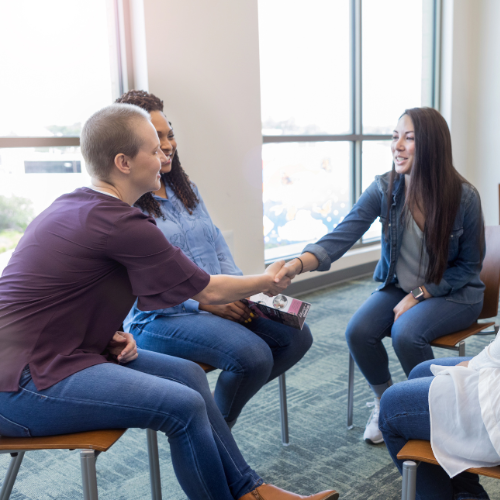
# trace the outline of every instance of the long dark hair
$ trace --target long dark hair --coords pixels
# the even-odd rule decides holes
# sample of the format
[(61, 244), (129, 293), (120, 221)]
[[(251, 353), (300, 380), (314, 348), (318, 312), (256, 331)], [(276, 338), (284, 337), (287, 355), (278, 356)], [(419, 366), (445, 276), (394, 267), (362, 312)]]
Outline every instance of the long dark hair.
[[(168, 184), (187, 209), (190, 214), (199, 202), (188, 176), (182, 167), (177, 150), (172, 159), (172, 167), (170, 172), (162, 175), (162, 179), (165, 185)], [(149, 112), (154, 111), (159, 111), (163, 112), (164, 106), (163, 101), (154, 95), (140, 90), (130, 90), (115, 101), (118, 103), (124, 103), (136, 105)], [(154, 198), (152, 193), (145, 193), (134, 205), (147, 212), (152, 217), (165, 219), (161, 211), (160, 205)]]
[[(447, 268), (450, 237), (455, 219), (461, 204), (462, 184), (471, 184), (461, 176), (453, 166), (451, 137), (447, 123), (440, 113), (432, 108), (424, 107), (405, 110), (402, 116), (407, 114), (413, 122), (415, 142), (415, 151), (411, 174), (411, 181), (406, 195), (405, 208), (410, 210), (416, 206), (425, 216), (424, 239), (429, 260), (425, 278), (426, 282), (438, 284)], [(397, 175), (393, 161), (388, 190), (388, 204), (387, 221), (389, 220), (394, 184)], [(479, 223), (479, 233), (477, 237), (478, 247), (481, 257), (484, 249), (484, 225)], [(386, 225), (386, 237), (389, 231)]]

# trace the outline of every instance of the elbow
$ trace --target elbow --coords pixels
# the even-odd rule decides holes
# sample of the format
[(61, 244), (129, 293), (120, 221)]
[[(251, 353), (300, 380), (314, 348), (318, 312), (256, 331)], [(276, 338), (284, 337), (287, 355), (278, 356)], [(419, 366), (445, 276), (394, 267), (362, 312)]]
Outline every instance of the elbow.
[(205, 289), (198, 294), (196, 300), (202, 304), (207, 305), (217, 305), (225, 303), (220, 294), (215, 290), (210, 290)]

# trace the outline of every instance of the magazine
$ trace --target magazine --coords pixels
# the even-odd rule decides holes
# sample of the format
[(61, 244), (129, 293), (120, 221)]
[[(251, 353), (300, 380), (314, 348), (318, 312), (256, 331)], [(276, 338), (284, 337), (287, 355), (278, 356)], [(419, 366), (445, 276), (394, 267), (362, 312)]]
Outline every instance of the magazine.
[(242, 302), (246, 304), (257, 316), (275, 321), (285, 325), (293, 327), (300, 330), (303, 326), (307, 315), (312, 304), (281, 294), (279, 294), (273, 297), (269, 297), (262, 293), (251, 296), (249, 299), (242, 299)]

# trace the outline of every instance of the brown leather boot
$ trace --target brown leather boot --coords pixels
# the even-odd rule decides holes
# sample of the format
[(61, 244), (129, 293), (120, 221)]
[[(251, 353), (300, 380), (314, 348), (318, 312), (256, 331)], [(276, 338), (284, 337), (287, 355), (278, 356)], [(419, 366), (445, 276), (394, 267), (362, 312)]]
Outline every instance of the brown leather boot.
[(333, 490), (324, 491), (310, 496), (304, 496), (298, 495), (268, 484), (265, 484), (239, 498), (239, 500), (301, 500), (305, 499), (310, 500), (337, 500), (339, 497), (339, 493)]

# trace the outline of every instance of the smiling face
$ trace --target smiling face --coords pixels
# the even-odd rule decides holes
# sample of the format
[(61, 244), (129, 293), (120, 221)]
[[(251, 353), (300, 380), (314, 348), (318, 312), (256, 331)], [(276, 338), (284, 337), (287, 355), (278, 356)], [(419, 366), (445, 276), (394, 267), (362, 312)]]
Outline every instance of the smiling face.
[(145, 193), (158, 190), (161, 186), (160, 181), (160, 170), (162, 166), (167, 160), (160, 147), (160, 142), (153, 126), (149, 121), (144, 119), (137, 122), (135, 131), (141, 138), (142, 145), (137, 155), (133, 158), (128, 158), (128, 162), (130, 167), (130, 181), (136, 190), (140, 192), (140, 196)]
[(410, 175), (413, 164), (415, 155), (415, 136), (413, 123), (410, 117), (405, 114), (400, 119), (393, 133), (393, 138), (391, 148), (396, 172), (400, 174)]
[(162, 162), (161, 172), (163, 174), (170, 172), (172, 167), (172, 159), (176, 150), (177, 146), (173, 130), (163, 112), (155, 110), (150, 112), (151, 121), (156, 130), (160, 143), (161, 150), (163, 151), (165, 158)]

